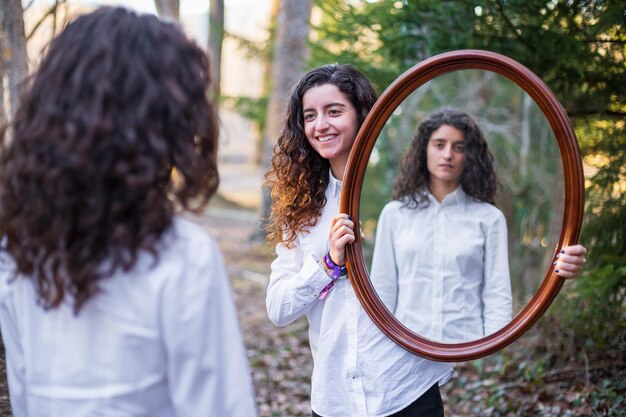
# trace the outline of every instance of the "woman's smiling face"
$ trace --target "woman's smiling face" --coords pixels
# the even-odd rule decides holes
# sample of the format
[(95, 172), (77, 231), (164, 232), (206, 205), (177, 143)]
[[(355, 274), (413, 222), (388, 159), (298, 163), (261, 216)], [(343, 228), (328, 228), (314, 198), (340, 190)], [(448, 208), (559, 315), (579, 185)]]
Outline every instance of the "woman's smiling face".
[(329, 160), (333, 174), (337, 179), (342, 179), (348, 156), (357, 134), (357, 115), (354, 106), (345, 94), (340, 91), (338, 87), (332, 84), (325, 84), (308, 89), (304, 94), (302, 100), (303, 104), (304, 128), (306, 137), (313, 148), (322, 157)]

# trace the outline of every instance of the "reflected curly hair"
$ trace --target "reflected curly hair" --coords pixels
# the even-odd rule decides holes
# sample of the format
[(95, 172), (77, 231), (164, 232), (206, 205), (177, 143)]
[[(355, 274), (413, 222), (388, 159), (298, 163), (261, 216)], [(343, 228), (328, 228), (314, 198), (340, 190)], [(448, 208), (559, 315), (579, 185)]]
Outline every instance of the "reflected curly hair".
[(493, 163), (494, 159), (489, 149), (483, 133), (477, 124), (468, 114), (452, 108), (443, 108), (433, 113), (420, 124), (408, 150), (402, 158), (400, 171), (394, 185), (393, 199), (406, 202), (406, 206), (415, 208), (422, 202), (428, 203), (426, 191), (430, 181), (430, 175), (427, 165), (427, 146), (433, 132), (443, 125), (451, 126), (463, 132), (465, 140), (465, 163), (460, 182), (465, 192), (476, 200), (495, 204), (495, 196), (497, 189), (497, 180)]
[(102, 7), (73, 21), (52, 41), (39, 69), (29, 81), (13, 121), (0, 132), (0, 234), (3, 248), (15, 261), (17, 272), (35, 281), (39, 303), (45, 308), (56, 308), (66, 299), (70, 300), (76, 313), (97, 290), (97, 283), (119, 269), (127, 271), (134, 266), (141, 252), (153, 253), (157, 262), (160, 238), (171, 225), (176, 209), (198, 211), (204, 208), (217, 189), (219, 181), (216, 161), (219, 128), (214, 110), (206, 95), (210, 82), (208, 58), (179, 28), (152, 15), (138, 15), (121, 7)]
[(272, 157), (272, 166), (266, 175), (265, 185), (271, 190), (272, 212), (266, 228), (268, 244), (282, 243), (290, 248), (298, 233), (306, 232), (310, 227), (315, 225), (326, 202), (325, 193), (329, 180), (330, 163), (313, 149), (304, 134), (303, 95), (311, 88), (327, 84), (335, 85), (350, 101), (356, 109), (358, 129), (375, 102), (377, 97), (373, 87), (365, 76), (351, 65), (329, 64), (314, 69), (305, 74), (291, 92), (284, 117), (285, 121)]

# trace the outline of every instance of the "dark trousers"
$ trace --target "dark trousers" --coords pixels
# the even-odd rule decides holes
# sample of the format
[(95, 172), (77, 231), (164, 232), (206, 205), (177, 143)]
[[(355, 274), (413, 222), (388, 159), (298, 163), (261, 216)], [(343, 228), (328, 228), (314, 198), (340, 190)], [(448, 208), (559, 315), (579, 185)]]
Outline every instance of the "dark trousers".
[[(427, 391), (414, 402), (404, 409), (389, 416), (390, 417), (444, 417), (444, 408), (442, 399), (440, 393), (438, 384), (436, 383)], [(312, 417), (321, 417), (313, 411), (312, 411)]]

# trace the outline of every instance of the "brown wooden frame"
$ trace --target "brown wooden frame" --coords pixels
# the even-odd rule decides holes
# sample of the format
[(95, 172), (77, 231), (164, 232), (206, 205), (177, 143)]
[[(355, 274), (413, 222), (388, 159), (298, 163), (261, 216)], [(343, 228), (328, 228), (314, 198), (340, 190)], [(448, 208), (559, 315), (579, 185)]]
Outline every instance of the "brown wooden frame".
[[(493, 52), (478, 50), (460, 50), (440, 54), (419, 63), (398, 77), (381, 95), (366, 118), (357, 136), (349, 157), (344, 177), (340, 205), (341, 212), (350, 214), (358, 225), (361, 190), (369, 157), (376, 141), (386, 122), (398, 105), (411, 93), (421, 86), (439, 75), (453, 71), (467, 69), (481, 69), (495, 72), (510, 79), (527, 92), (542, 111), (549, 122), (557, 139), (563, 163), (565, 195), (562, 232), (554, 256), (561, 248), (578, 243), (583, 215), (583, 170), (577, 140), (569, 119), (561, 104), (545, 83), (527, 68), (510, 58)], [(347, 264), (350, 279), (359, 300), (370, 317), (383, 332), (401, 346), (414, 353), (434, 360), (455, 362), (476, 359), (498, 351), (518, 338), (530, 328), (548, 308), (558, 293), (565, 279), (555, 274), (553, 265), (549, 268), (539, 288), (530, 301), (511, 322), (494, 334), (471, 342), (452, 344), (440, 343), (423, 338), (402, 325), (383, 305), (370, 282), (363, 258), (360, 240), (357, 233), (357, 240), (346, 249)]]

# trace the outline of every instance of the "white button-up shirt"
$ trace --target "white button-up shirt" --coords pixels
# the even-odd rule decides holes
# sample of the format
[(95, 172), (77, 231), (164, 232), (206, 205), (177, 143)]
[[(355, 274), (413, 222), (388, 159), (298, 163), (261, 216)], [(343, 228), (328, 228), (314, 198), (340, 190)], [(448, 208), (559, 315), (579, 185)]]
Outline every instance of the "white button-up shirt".
[(120, 271), (100, 282), (101, 291), (89, 299), (77, 316), (68, 302), (47, 312), (37, 304), (31, 280), (22, 277), (12, 280), (12, 264), (5, 253), (0, 266), (0, 324), (6, 351), (7, 372), (12, 409), (14, 417), (205, 417), (209, 416), (248, 417), (258, 415), (244, 347), (221, 253), (213, 240), (197, 226), (183, 220), (175, 220), (174, 225), (163, 237), (157, 265), (154, 256), (142, 253), (131, 272)]
[(459, 187), (440, 203), (429, 193), (427, 202), (423, 202), (416, 208), (409, 208), (399, 201), (392, 201), (385, 206), (379, 218), (370, 278), (381, 300), (400, 322), (415, 332), (432, 340), (451, 343), (475, 340), (499, 330), (511, 320), (512, 299), (509, 270), (506, 220), (501, 211), (491, 204), (476, 201)]
[(332, 217), (338, 213), (341, 183), (330, 174), (330, 182), (325, 194), (327, 202), (316, 224), (306, 233), (298, 235), (293, 248), (289, 249), (280, 243), (276, 249), (277, 257), (271, 266), (271, 272), (266, 301), (269, 318), (277, 325), (285, 326), (305, 314), (309, 322), (309, 336), (314, 365), (312, 380), (311, 407), (317, 414), (328, 417), (365, 416), (386, 416), (405, 408), (437, 382), (444, 383), (453, 374), (450, 364), (430, 361), (417, 356), (401, 348), (379, 330), (361, 306), (348, 279), (341, 279), (323, 300), (318, 295), (332, 281), (317, 262), (329, 251), (328, 235)]

